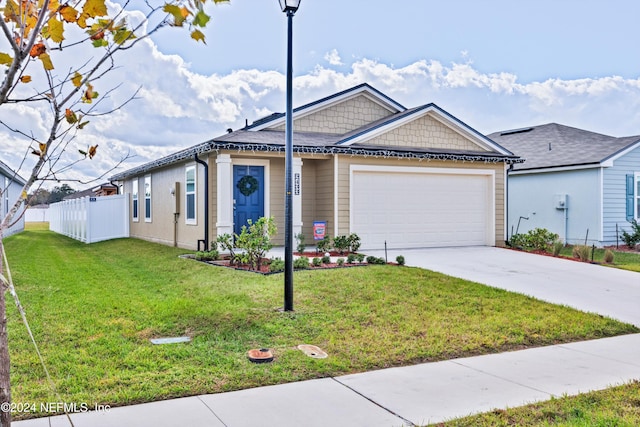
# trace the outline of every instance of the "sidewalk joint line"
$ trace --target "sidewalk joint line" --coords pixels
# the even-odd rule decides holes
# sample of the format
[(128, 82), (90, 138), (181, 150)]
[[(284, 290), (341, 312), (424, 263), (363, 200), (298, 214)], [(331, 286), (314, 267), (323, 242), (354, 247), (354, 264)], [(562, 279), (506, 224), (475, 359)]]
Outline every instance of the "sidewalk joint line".
[(198, 395), (200, 396), (196, 396), (205, 406), (225, 427), (229, 427), (228, 426), (215, 412), (201, 397), (203, 396)]
[(335, 381), (339, 384), (348, 389), (367, 400), (375, 405), (388, 412), (394, 416), (397, 417), (407, 424), (409, 427), (413, 427), (417, 426), (414, 423), (375, 401), (357, 390), (351, 387), (340, 381), (334, 377), (329, 377)]

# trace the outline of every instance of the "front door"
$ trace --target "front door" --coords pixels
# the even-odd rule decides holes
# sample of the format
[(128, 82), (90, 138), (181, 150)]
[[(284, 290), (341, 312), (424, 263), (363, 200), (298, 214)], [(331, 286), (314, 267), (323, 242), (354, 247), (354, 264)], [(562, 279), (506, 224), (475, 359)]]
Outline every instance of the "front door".
[(251, 219), (255, 223), (259, 218), (264, 216), (264, 166), (253, 166), (233, 165), (233, 180), (234, 186), (233, 190), (234, 204), (234, 233), (239, 234), (241, 233), (242, 226), (248, 224), (247, 220)]

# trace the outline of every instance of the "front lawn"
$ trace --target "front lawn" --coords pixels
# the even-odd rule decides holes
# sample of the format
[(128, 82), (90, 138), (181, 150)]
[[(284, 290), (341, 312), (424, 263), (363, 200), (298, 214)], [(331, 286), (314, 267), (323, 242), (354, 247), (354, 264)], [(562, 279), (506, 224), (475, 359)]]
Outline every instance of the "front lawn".
[[(596, 248), (593, 252), (593, 260), (604, 265), (632, 271), (640, 272), (640, 252), (619, 251), (612, 248), (614, 255), (614, 262), (609, 264), (605, 263), (604, 258), (605, 249), (601, 248)], [(560, 254), (563, 256), (572, 257), (573, 246), (568, 246), (563, 248)]]
[[(87, 245), (44, 230), (29, 230), (5, 239), (13, 277), (45, 359), (64, 402), (120, 405), (337, 375), (388, 367), (638, 332), (636, 327), (598, 316), (416, 268), (381, 266), (298, 272), (294, 274), (295, 313), (282, 313), (275, 310), (283, 304), (283, 275), (266, 276), (211, 266), (177, 256), (186, 251), (129, 238)], [(51, 392), (14, 305), (9, 301), (9, 332), (14, 402), (46, 402), (59, 400)], [(245, 355), (249, 348), (271, 347), (276, 357), (272, 364), (252, 364)], [(330, 355), (327, 359), (311, 359), (294, 347), (301, 343), (318, 345)], [(188, 335), (194, 340), (189, 344), (152, 345), (149, 338)]]

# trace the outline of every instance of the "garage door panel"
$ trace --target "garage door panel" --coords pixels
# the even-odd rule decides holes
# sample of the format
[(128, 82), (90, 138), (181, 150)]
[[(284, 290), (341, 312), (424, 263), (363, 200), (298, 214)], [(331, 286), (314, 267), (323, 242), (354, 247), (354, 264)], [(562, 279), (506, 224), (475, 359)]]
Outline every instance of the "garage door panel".
[(389, 247), (405, 248), (409, 247), (487, 245), (487, 234), (491, 229), (490, 198), (491, 184), (490, 175), (467, 175), (422, 173), (352, 171), (352, 220), (351, 229), (361, 237), (364, 248), (378, 248), (383, 246), (386, 240)]

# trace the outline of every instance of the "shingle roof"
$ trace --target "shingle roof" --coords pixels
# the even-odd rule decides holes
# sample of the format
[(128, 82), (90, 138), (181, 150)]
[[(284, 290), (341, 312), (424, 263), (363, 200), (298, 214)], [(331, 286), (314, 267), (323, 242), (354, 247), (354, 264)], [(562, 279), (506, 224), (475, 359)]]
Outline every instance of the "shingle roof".
[(562, 125), (555, 123), (541, 125), (506, 131), (496, 132), (488, 135), (489, 138), (524, 159), (524, 163), (514, 165), (514, 170), (522, 170), (585, 165), (597, 165), (619, 152), (640, 141), (640, 136), (623, 137), (619, 138)]

